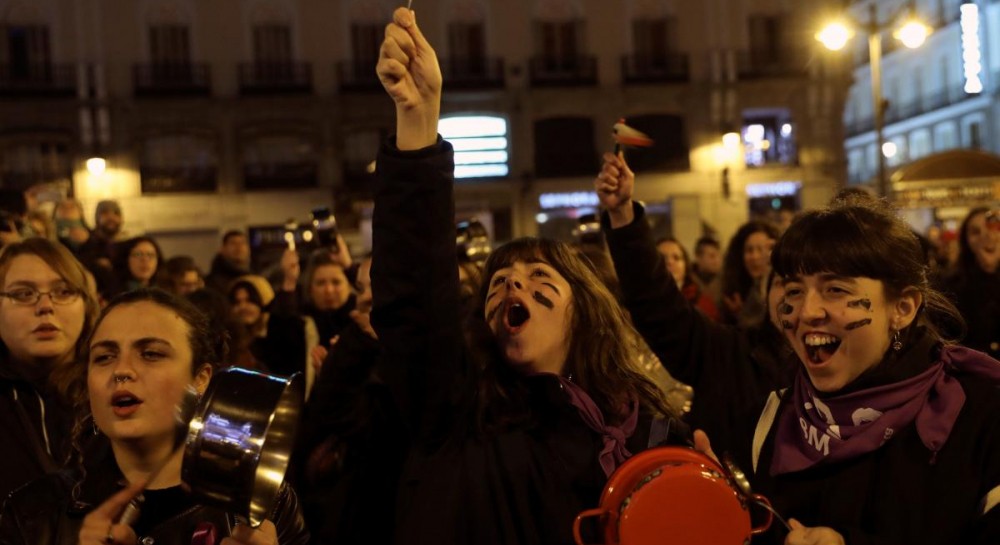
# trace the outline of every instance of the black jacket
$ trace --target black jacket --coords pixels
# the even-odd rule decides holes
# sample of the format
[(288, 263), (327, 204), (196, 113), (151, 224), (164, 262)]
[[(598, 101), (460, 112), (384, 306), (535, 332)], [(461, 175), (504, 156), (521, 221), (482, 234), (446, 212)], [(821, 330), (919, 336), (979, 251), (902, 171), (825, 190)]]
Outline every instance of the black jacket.
[(945, 291), (949, 294), (965, 320), (968, 331), (961, 344), (984, 352), (996, 359), (1000, 359), (1000, 271), (990, 274), (974, 265), (964, 272), (956, 272), (945, 281)]
[(0, 498), (6, 498), (9, 493), (24, 484), (47, 473), (61, 469), (67, 458), (70, 450), (69, 439), (72, 426), (72, 411), (50, 387), (38, 386), (20, 377), (6, 364), (0, 364), (0, 462)]
[(213, 289), (220, 293), (227, 295), (230, 284), (235, 280), (240, 277), (251, 273), (250, 269), (241, 267), (228, 260), (220, 254), (216, 254), (212, 261), (209, 274), (205, 278), (206, 287)]
[[(497, 355), (469, 350), (463, 325), (455, 246), (452, 148), (440, 139), (436, 146), (405, 153), (388, 144), (379, 155), (373, 224), (373, 323), (383, 349), (377, 370), (399, 405), (411, 443), (401, 477), (396, 517), (396, 542), (403, 544), (572, 544), (572, 522), (580, 511), (597, 506), (606, 478), (598, 460), (603, 438), (586, 426), (554, 375), (509, 378), (511, 396), (504, 405), (480, 406), (492, 379), (484, 379), (483, 358)], [(652, 419), (644, 414), (627, 444), (632, 454), (648, 447)], [(487, 423), (477, 418), (485, 413), (494, 417)], [(502, 373), (510, 369), (500, 364), (492, 367)]]
[[(705, 316), (686, 300), (667, 271), (655, 244), (643, 207), (636, 202), (634, 206), (635, 219), (630, 225), (612, 230), (606, 213), (602, 218), (603, 229), (620, 283), (624, 306), (629, 312), (636, 328), (673, 377), (694, 387), (694, 398), (688, 420), (692, 428), (704, 430), (710, 438), (715, 452), (737, 454), (750, 444), (754, 425), (769, 392), (782, 387), (789, 382), (790, 372), (783, 340), (767, 320), (758, 328), (743, 330), (717, 323)], [(745, 467), (749, 460), (739, 459), (739, 464)]]
[[(80, 469), (64, 470), (36, 480), (16, 491), (8, 498), (0, 515), (0, 545), (75, 545), (84, 517), (109, 497), (122, 488), (123, 479), (111, 455), (108, 447), (104, 447), (100, 461), (88, 467), (85, 472)], [(150, 508), (143, 510), (136, 527), (140, 544), (146, 536), (157, 545), (189, 545), (198, 524), (210, 523), (214, 526), (219, 540), (230, 535), (236, 521), (233, 515), (216, 508), (192, 503), (173, 505), (169, 513)], [(279, 545), (306, 545), (309, 541), (309, 534), (305, 527), (294, 491), (286, 484), (281, 487), (278, 499), (269, 519), (276, 525)], [(73, 488), (79, 483), (78, 493)]]

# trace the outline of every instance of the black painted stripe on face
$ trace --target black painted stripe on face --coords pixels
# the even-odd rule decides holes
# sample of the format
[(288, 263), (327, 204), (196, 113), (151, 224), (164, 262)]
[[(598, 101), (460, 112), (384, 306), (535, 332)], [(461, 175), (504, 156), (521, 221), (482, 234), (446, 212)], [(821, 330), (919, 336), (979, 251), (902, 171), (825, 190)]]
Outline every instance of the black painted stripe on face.
[(551, 310), (554, 308), (554, 302), (536, 290), (533, 294), (534, 300), (538, 302), (547, 308)]
[(560, 290), (554, 285), (550, 283), (546, 282), (541, 283), (550, 288), (557, 294), (561, 294)]
[(792, 330), (794, 329), (794, 325), (790, 322), (785, 320), (781, 320), (781, 325), (783, 329), (788, 330)]
[(872, 311), (871, 310), (872, 305), (870, 300), (866, 298), (848, 302), (847, 305), (850, 308), (863, 308), (868, 311)]
[(872, 322), (872, 320), (867, 318), (865, 319), (849, 323), (845, 327), (846, 330), (853, 330), (870, 325)]
[(500, 309), (500, 308), (504, 306), (503, 304), (499, 304), (486, 314), (486, 321), (488, 324), (492, 323), (493, 319), (497, 313)]

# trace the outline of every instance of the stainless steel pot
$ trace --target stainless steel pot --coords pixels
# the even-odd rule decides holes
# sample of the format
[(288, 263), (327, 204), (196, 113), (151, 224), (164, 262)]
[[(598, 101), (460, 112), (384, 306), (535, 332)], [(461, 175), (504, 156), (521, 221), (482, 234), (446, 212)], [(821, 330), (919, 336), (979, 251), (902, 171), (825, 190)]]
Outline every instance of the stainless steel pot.
[(245, 519), (255, 528), (271, 513), (286, 471), (294, 443), (304, 399), (304, 381), (299, 373), (288, 378), (237, 368), (230, 368), (215, 375), (196, 410), (188, 428), (182, 467), (182, 479), (198, 501), (220, 507)]

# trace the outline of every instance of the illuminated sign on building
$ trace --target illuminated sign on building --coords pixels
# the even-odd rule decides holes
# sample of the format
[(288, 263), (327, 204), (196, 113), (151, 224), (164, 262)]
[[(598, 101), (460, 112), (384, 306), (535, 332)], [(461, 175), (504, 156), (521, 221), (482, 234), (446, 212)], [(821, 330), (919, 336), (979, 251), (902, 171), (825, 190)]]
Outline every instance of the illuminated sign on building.
[(781, 182), (750, 184), (746, 185), (746, 192), (749, 198), (773, 197), (794, 196), (799, 192), (801, 185), (799, 182), (789, 181), (781, 181)]
[(977, 94), (983, 92), (983, 85), (980, 75), (982, 71), (982, 57), (981, 44), (979, 36), (979, 15), (978, 6), (973, 3), (963, 3), (960, 8), (961, 14), (961, 19), (963, 62), (965, 80), (964, 91), (969, 94)]
[(454, 146), (455, 178), (496, 177), (503, 177), (509, 174), (508, 157), (507, 121), (503, 118), (487, 116), (458, 116), (440, 119), (438, 129), (442, 137)]
[(542, 209), (571, 208), (590, 207), (595, 207), (599, 205), (599, 200), (595, 192), (566, 192), (564, 193), (544, 193), (539, 196), (539, 204)]

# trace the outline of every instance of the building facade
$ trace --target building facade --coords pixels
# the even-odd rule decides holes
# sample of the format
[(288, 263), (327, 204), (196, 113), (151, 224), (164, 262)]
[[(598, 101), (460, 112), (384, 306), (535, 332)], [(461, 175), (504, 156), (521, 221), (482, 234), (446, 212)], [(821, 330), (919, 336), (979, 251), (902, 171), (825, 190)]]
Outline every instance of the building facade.
[[(438, 52), (445, 81), (442, 131), (459, 149), (458, 215), (481, 219), (499, 241), (522, 235), (569, 236), (579, 216), (593, 210), (592, 183), (602, 152), (612, 149), (611, 127), (620, 117), (655, 138), (653, 149), (626, 151), (639, 176), (637, 192), (661, 221), (660, 227), (690, 245), (706, 226), (725, 239), (753, 213), (820, 205), (846, 180), (842, 118), (849, 80), (848, 61), (815, 45), (814, 31), (835, 1), (757, 0), (440, 0), (433, 2), (414, 2), (421, 27)], [(168, 254), (184, 251), (206, 264), (226, 229), (281, 226), (290, 218), (304, 220), (314, 207), (332, 206), (348, 239), (358, 251), (367, 245), (371, 179), (379, 143), (393, 130), (393, 108), (373, 74), (380, 42), (394, 2), (373, 0), (0, 0), (0, 169), (4, 189), (43, 185), (54, 193), (70, 191), (91, 210), (101, 198), (117, 198), (123, 205), (127, 230), (156, 235)], [(107, 159), (104, 171), (88, 171), (85, 160), (96, 155)], [(741, 136), (724, 146), (722, 136), (731, 131)]]
[[(995, 102), (1000, 88), (1000, 3), (995, 1), (939, 0), (918, 0), (915, 5), (916, 13), (933, 31), (924, 44), (912, 50), (903, 47), (890, 36), (894, 16), (905, 15), (906, 4), (900, 0), (876, 2), (879, 23), (887, 29), (883, 36), (882, 83), (885, 100), (884, 150), (878, 150), (874, 128), (874, 102), (867, 40), (859, 35), (854, 44), (854, 83), (849, 92), (844, 118), (849, 183), (854, 184), (873, 183), (878, 167), (878, 152), (884, 154), (893, 197), (917, 229), (923, 231), (936, 224), (953, 229), (970, 207), (986, 204), (995, 205), (1000, 199), (1000, 178), (985, 172), (979, 175), (960, 165), (950, 167), (954, 175), (941, 174), (934, 179), (913, 179), (908, 173), (920, 169), (918, 163), (933, 160), (937, 157), (963, 157), (952, 153), (956, 150), (979, 150), (995, 154), (1000, 152), (1000, 110)], [(853, 2), (849, 10), (862, 25), (870, 20), (871, 0)], [(970, 155), (964, 161), (983, 162)]]

